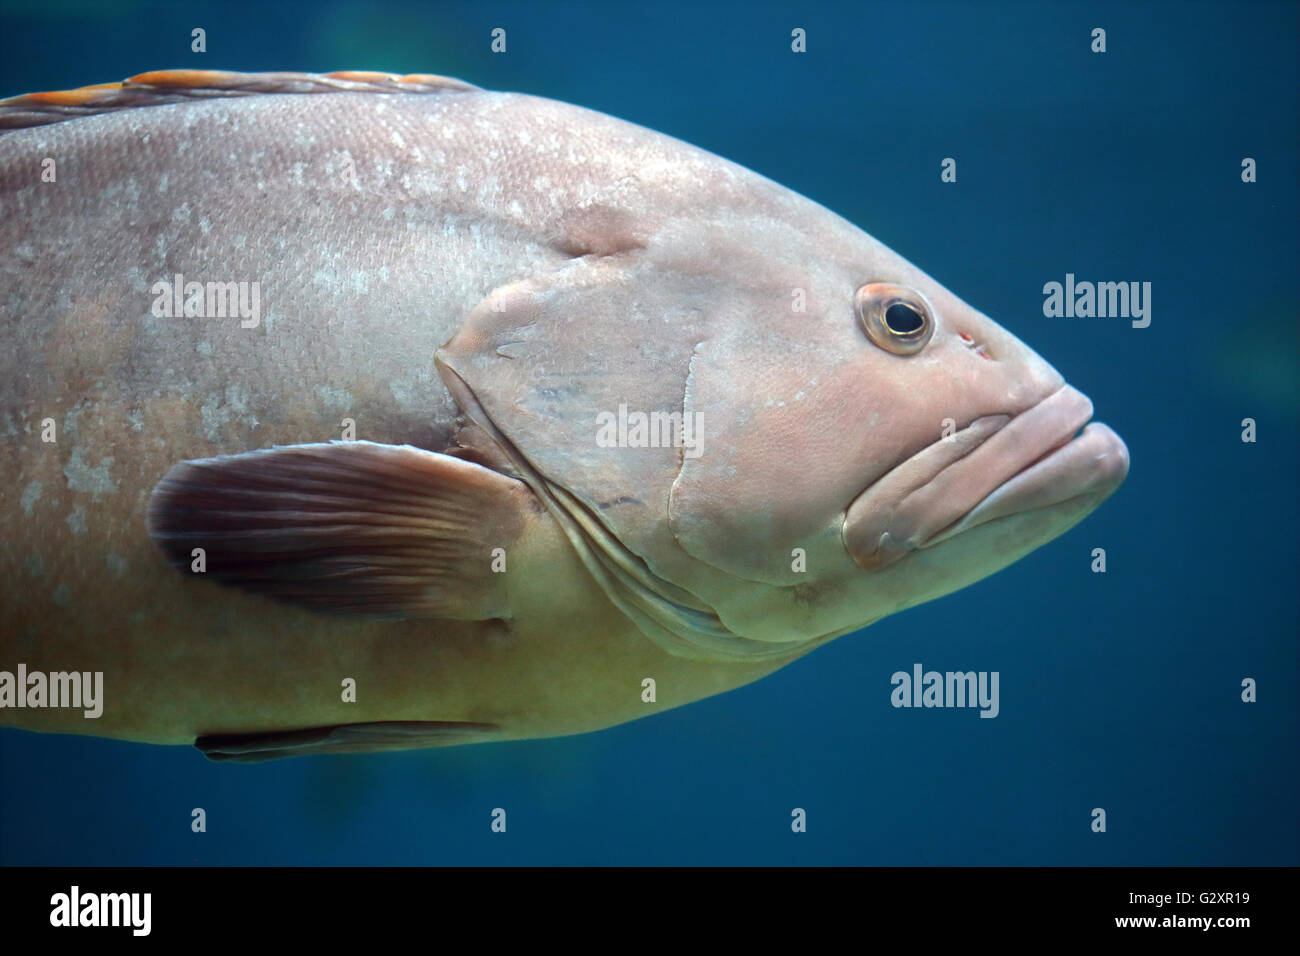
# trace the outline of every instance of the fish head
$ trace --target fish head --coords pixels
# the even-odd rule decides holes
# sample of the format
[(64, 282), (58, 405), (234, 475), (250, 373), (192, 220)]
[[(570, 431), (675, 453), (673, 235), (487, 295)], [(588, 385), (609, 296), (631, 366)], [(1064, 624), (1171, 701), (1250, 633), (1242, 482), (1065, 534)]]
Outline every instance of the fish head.
[(753, 616), (735, 609), (737, 627), (773, 639), (796, 628), (806, 634), (835, 635), (959, 589), (1001, 569), (1068, 530), (1114, 492), (1128, 474), (1129, 452), (1114, 430), (1093, 421), (1092, 402), (1023, 341), (892, 250), (839, 219), (803, 231), (810, 241), (787, 244), (784, 255), (750, 269), (759, 278), (744, 297), (743, 313), (697, 349), (686, 402), (701, 415), (705, 452), (685, 459), (672, 487), (670, 513), (676, 541), (691, 554), (742, 579), (792, 587), (801, 599), (788, 608), (756, 601)]
[[(1112, 430), (1091, 422), (1092, 404), (1028, 346), (893, 251), (821, 207), (764, 181), (730, 208), (672, 216), (647, 209), (619, 243), (494, 291), (438, 355), (438, 370), (467, 416), (485, 427), (558, 519), (607, 593), (651, 636), (673, 653), (710, 658), (764, 659), (801, 653), (823, 641), (984, 578), (1067, 530), (1113, 492), (1128, 471), (1127, 450)], [(671, 440), (652, 423), (655, 415), (681, 420)]]

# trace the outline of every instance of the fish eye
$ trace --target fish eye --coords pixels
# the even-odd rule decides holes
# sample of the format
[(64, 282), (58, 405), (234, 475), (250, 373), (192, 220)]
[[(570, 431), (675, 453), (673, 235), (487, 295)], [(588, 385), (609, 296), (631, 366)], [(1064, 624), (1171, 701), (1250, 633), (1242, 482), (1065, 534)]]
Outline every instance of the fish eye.
[(934, 330), (934, 321), (928, 304), (919, 293), (890, 283), (870, 283), (858, 289), (855, 295), (855, 310), (864, 329), (873, 343), (889, 352), (900, 355), (910, 355), (918, 352), (929, 342)]

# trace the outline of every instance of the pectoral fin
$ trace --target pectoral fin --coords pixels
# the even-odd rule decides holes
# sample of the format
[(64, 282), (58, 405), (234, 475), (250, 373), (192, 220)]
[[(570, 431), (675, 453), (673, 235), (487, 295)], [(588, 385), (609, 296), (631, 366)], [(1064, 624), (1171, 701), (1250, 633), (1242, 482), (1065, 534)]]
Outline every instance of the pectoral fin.
[(194, 745), (210, 759), (217, 761), (252, 763), (287, 757), (321, 754), (390, 751), (479, 742), (490, 739), (500, 731), (497, 725), (486, 723), (385, 721), (248, 734), (205, 735), (197, 738)]
[(154, 487), (148, 519), (151, 535), (173, 565), (190, 576), (206, 578), (320, 612), (386, 618), (439, 618), (478, 620), (511, 616), (502, 575), (493, 571), (494, 559), (515, 541), (528, 517), (541, 509), (524, 483), (467, 461), (411, 447), (357, 441), (297, 445), (179, 463)]

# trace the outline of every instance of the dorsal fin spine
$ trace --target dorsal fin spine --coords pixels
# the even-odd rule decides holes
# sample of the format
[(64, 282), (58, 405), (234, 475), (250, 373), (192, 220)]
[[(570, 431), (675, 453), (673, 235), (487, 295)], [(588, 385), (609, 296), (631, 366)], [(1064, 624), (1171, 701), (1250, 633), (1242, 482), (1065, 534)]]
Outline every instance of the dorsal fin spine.
[(118, 83), (103, 83), (70, 90), (26, 94), (0, 100), (0, 133), (120, 110), (170, 104), (196, 98), (266, 94), (356, 92), (387, 94), (428, 94), (479, 91), (478, 87), (453, 78), (427, 74), (400, 75), (367, 71), (341, 71), (324, 74), (284, 72), (251, 73), (186, 69), (145, 72)]

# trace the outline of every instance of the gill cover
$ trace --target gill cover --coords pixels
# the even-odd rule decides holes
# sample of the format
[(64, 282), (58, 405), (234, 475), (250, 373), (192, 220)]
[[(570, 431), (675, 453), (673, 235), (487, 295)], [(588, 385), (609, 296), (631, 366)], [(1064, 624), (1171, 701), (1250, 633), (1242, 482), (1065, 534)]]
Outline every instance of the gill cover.
[[(492, 435), (553, 514), (606, 594), (650, 637), (673, 654), (712, 659), (766, 660), (805, 650), (818, 634), (791, 625), (791, 615), (807, 617), (796, 596), (797, 577), (781, 574), (782, 556), (756, 553), (734, 533), (757, 522), (766, 541), (774, 507), (784, 528), (797, 502), (777, 503), (744, 494), (749, 456), (778, 454), (794, 475), (800, 465), (796, 422), (755, 415), (746, 399), (749, 384), (728, 376), (728, 365), (773, 362), (785, 348), (756, 315), (789, 298), (778, 276), (745, 275), (746, 287), (717, 274), (714, 265), (729, 249), (701, 250), (698, 235), (692, 243), (659, 243), (602, 255), (577, 256), (544, 273), (498, 288), (481, 303), (437, 356), (439, 372), (466, 414)], [(608, 421), (637, 415), (669, 417), (702, 414), (699, 453), (664, 440), (639, 448), (609, 440)], [(786, 435), (755, 433), (766, 423), (789, 429)], [(826, 359), (813, 349), (800, 364)]]

